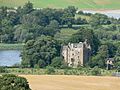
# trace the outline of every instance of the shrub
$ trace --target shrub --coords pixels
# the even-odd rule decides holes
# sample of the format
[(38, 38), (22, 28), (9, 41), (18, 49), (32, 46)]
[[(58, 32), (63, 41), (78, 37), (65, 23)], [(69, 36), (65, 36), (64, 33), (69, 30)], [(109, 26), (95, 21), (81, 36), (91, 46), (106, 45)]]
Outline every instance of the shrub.
[(56, 57), (52, 59), (51, 67), (52, 66), (56, 68), (61, 68), (61, 67), (63, 64), (63, 58), (61, 57)]
[(1, 67), (0, 65), (0, 73), (6, 73), (7, 71), (5, 67)]
[(29, 85), (26, 79), (22, 77), (19, 77), (15, 75), (10, 74), (6, 74), (1, 76), (0, 77), (0, 90), (31, 90), (29, 87)]
[(93, 68), (91, 72), (92, 74), (93, 75), (97, 76), (101, 75), (101, 71), (100, 70), (97, 66)]
[(46, 74), (55, 74), (55, 70), (54, 67), (48, 66), (46, 69)]

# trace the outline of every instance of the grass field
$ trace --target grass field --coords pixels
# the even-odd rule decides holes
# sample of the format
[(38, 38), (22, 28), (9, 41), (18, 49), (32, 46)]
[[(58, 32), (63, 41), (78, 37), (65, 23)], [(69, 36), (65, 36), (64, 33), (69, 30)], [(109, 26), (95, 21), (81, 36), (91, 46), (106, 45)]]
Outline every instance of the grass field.
[(61, 31), (55, 35), (55, 38), (59, 40), (66, 40), (70, 39), (70, 37), (74, 34), (78, 32), (78, 30), (76, 30), (68, 28), (65, 28), (61, 29)]
[(0, 50), (21, 50), (23, 48), (23, 44), (1, 44), (0, 42)]
[[(78, 7), (80, 9), (120, 9), (120, 0), (29, 0), (31, 2), (34, 4), (34, 7), (39, 8), (43, 8), (47, 7), (54, 8), (64, 8), (71, 5)], [(1, 6), (5, 5), (3, 6), (14, 7), (21, 6), (25, 4), (28, 0), (5, 0), (0, 0), (0, 6)]]
[(63, 76), (58, 75), (54, 76), (55, 75), (49, 76), (51, 75), (20, 75), (22, 76), (26, 78), (27, 78), (28, 81), (32, 90), (119, 90), (120, 88), (120, 78), (116, 77), (103, 77), (97, 76), (99, 77), (91, 76), (73, 76), (61, 75)]

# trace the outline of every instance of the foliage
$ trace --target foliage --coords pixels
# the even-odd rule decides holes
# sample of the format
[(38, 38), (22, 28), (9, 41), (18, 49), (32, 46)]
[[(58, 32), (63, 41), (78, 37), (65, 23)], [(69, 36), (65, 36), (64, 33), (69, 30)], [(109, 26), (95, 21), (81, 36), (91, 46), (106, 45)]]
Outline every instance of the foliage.
[(55, 70), (54, 67), (48, 66), (46, 69), (46, 74), (55, 74)]
[(119, 49), (117, 49), (115, 57), (114, 56), (115, 62), (115, 66), (118, 68), (120, 68), (120, 47), (117, 48)]
[(93, 68), (92, 71), (92, 75), (99, 76), (97, 75), (101, 75), (101, 71), (100, 70), (97, 66)]
[(55, 68), (62, 68), (62, 67), (64, 64), (63, 58), (61, 57), (56, 57), (52, 59), (51, 66)]
[(110, 20), (109, 19), (106, 15), (97, 13), (92, 15), (91, 16), (90, 24), (95, 27), (99, 25), (105, 25), (108, 24), (106, 25), (111, 24)]
[(40, 36), (42, 37), (38, 37), (36, 40), (32, 40), (28, 41), (24, 47), (22, 54), (22, 65), (25, 67), (34, 67), (35, 64), (38, 64), (40, 68), (41, 67), (44, 67), (51, 64), (51, 60), (55, 57), (60, 55), (60, 46), (59, 42), (53, 39), (52, 37), (48, 36)]
[(89, 61), (89, 65), (92, 67), (98, 66), (100, 68), (105, 68), (106, 60), (109, 56), (108, 55), (108, 46), (107, 45), (103, 45), (99, 48), (99, 52), (98, 50), (97, 55), (93, 56), (91, 60)]
[(27, 80), (25, 78), (16, 76), (11, 74), (6, 74), (1, 76), (0, 77), (0, 90), (31, 90), (29, 87)]
[(84, 27), (80, 28), (78, 32), (73, 35), (72, 36), (70, 40), (68, 41), (71, 42), (75, 42), (79, 43), (80, 42), (84, 42), (87, 38), (88, 43), (90, 44), (92, 49), (92, 53), (96, 53), (96, 52), (98, 49), (100, 42), (99, 40), (95, 35), (92, 29), (86, 28), (85, 27), (83, 28)]
[(0, 65), (0, 73), (7, 73), (7, 71), (5, 67), (1, 67)]
[[(91, 68), (97, 66), (101, 68), (105, 68), (105, 62), (107, 58), (114, 58), (115, 60), (115, 68), (119, 67), (120, 63), (119, 56), (119, 47), (120, 33), (119, 35), (120, 29), (120, 19), (118, 19), (110, 18), (103, 14), (101, 14), (95, 13), (97, 14), (83, 13), (82, 11), (78, 11), (76, 7), (74, 6), (69, 6), (63, 9), (42, 8), (42, 9), (38, 8), (34, 9), (33, 4), (29, 2), (22, 6), (24, 7), (19, 6), (16, 10), (14, 9), (5, 7), (1, 7), (0, 14), (0, 43), (6, 43), (4, 44), (0, 44), (0, 49), (4, 50), (7, 49), (21, 49), (23, 45), (17, 45), (16, 43), (24, 43), (25, 45), (22, 52), (22, 60), (23, 58), (22, 65), (24, 67), (39, 68), (43, 68), (50, 65), (56, 68), (63, 68), (63, 67), (67, 68), (62, 59), (60, 56), (61, 46), (69, 43), (70, 42), (75, 43), (84, 42), (87, 38), (87, 43), (89, 43), (91, 47), (92, 53), (92, 57), (88, 64)], [(59, 0), (58, 2), (63, 2)], [(75, 71), (73, 70), (73, 72), (77, 72)], [(87, 18), (82, 18), (85, 17)], [(8, 43), (10, 44), (5, 44)], [(13, 45), (14, 42), (15, 44)]]

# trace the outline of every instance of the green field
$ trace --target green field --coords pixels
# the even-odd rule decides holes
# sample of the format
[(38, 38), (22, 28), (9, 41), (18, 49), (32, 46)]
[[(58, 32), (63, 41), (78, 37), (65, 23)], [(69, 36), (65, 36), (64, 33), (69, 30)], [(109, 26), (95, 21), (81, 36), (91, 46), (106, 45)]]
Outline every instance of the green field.
[(23, 48), (23, 44), (1, 44), (0, 42), (0, 50), (21, 50)]
[(56, 34), (55, 37), (57, 40), (63, 40), (61, 41), (68, 40), (69, 40), (72, 35), (78, 32), (78, 30), (71, 29), (67, 28), (62, 28), (61, 31)]
[(34, 5), (34, 7), (39, 8), (43, 8), (47, 7), (54, 8), (64, 8), (71, 5), (74, 6), (78, 7), (80, 9), (120, 9), (120, 0), (0, 0), (0, 6), (2, 6), (15, 7), (24, 5), (25, 3), (29, 1), (33, 3)]

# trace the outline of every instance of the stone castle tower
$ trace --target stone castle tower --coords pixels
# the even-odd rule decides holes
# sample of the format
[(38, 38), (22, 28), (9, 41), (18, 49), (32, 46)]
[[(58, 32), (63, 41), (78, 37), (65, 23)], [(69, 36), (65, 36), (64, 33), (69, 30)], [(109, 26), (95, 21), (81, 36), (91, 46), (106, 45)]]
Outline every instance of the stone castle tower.
[(83, 66), (87, 63), (85, 62), (88, 62), (90, 55), (91, 48), (89, 44), (88, 45), (87, 40), (85, 40), (85, 42), (74, 43), (70, 43), (67, 45), (62, 47), (62, 55), (65, 61), (65, 64), (66, 62), (69, 67), (74, 67), (75, 68), (79, 66)]

